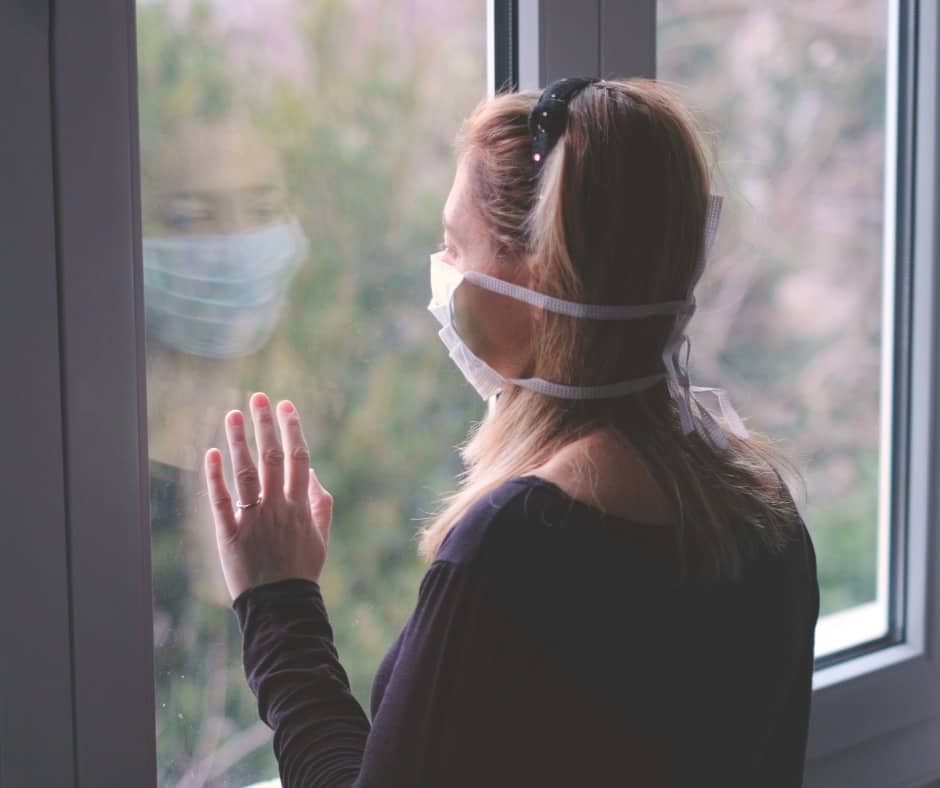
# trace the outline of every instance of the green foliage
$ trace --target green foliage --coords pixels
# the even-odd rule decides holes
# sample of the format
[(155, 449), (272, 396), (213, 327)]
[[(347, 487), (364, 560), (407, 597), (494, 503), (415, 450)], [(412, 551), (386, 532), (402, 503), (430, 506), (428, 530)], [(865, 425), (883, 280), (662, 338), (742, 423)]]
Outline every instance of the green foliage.
[(832, 498), (821, 491), (821, 501), (810, 506), (804, 516), (811, 530), (816, 551), (820, 586), (826, 592), (821, 594), (820, 615), (876, 600), (876, 564), (873, 558), (877, 554), (878, 492), (878, 457), (876, 452), (859, 453), (857, 460), (858, 482), (847, 495)]

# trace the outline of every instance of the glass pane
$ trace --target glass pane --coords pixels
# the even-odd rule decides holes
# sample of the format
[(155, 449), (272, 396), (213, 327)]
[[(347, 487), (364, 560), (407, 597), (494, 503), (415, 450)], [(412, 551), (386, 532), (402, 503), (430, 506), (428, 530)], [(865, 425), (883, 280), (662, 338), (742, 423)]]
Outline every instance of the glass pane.
[(657, 76), (672, 83), (697, 113), (718, 153), (715, 190), (726, 195), (721, 226), (710, 264), (699, 288), (701, 308), (693, 321), (692, 377), (703, 385), (726, 385), (755, 428), (778, 438), (801, 462), (808, 478), (808, 502), (798, 502), (816, 544), (821, 591), (821, 617), (817, 632), (817, 656), (886, 633), (887, 554), (890, 392), (892, 293), (883, 287), (892, 277), (893, 213), (893, 119), (886, 116), (889, 94), (889, 7), (885, 0), (830, 0), (798, 4), (779, 0), (728, 5), (717, 0), (660, 0), (658, 7)]
[(483, 406), (439, 345), (436, 320), (425, 309), (430, 296), (428, 256), (440, 240), (441, 211), (454, 174), (452, 141), (460, 120), (486, 92), (486, 4), (477, 0), (382, 2), (378, 0), (269, 0), (265, 2), (141, 2), (137, 9), (153, 562), (159, 785), (164, 786), (244, 786), (277, 776), (270, 731), (261, 721), (242, 672), (240, 635), (219, 564), (202, 471), (203, 453), (212, 446), (222, 449), (230, 490), (232, 480), (222, 416), (233, 407), (247, 412), (249, 395), (258, 389), (298, 404), (318, 475), (337, 501), (329, 557), (321, 581), (341, 658), (366, 714), (374, 671), (413, 607), (425, 567), (416, 554), (416, 522), (452, 484), (461, 466), (453, 448)]

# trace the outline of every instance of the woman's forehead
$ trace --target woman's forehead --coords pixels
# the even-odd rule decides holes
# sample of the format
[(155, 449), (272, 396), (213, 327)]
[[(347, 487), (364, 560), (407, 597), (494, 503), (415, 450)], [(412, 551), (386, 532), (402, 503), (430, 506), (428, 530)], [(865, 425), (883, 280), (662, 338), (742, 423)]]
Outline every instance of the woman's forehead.
[(445, 203), (442, 215), (442, 223), (447, 231), (458, 237), (463, 237), (483, 230), (482, 220), (478, 213), (473, 208), (468, 171), (465, 161), (462, 157), (456, 171), (453, 183)]

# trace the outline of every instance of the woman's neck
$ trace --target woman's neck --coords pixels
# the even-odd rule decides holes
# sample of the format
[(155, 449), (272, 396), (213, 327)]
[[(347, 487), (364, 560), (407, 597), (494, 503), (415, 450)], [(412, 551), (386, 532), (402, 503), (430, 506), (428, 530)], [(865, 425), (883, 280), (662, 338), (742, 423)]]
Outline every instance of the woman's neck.
[(639, 522), (668, 525), (678, 522), (678, 509), (649, 472), (636, 450), (627, 442), (602, 433), (595, 433), (567, 445), (531, 473), (555, 484), (571, 497), (620, 517)]

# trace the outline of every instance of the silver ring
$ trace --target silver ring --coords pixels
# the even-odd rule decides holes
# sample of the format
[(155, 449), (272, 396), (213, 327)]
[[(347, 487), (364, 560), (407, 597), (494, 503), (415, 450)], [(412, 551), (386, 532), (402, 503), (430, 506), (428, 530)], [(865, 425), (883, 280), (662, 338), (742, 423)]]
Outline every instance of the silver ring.
[(262, 497), (260, 494), (255, 502), (252, 503), (242, 504), (239, 499), (236, 503), (236, 506), (241, 509), (251, 508), (261, 503), (262, 501)]

